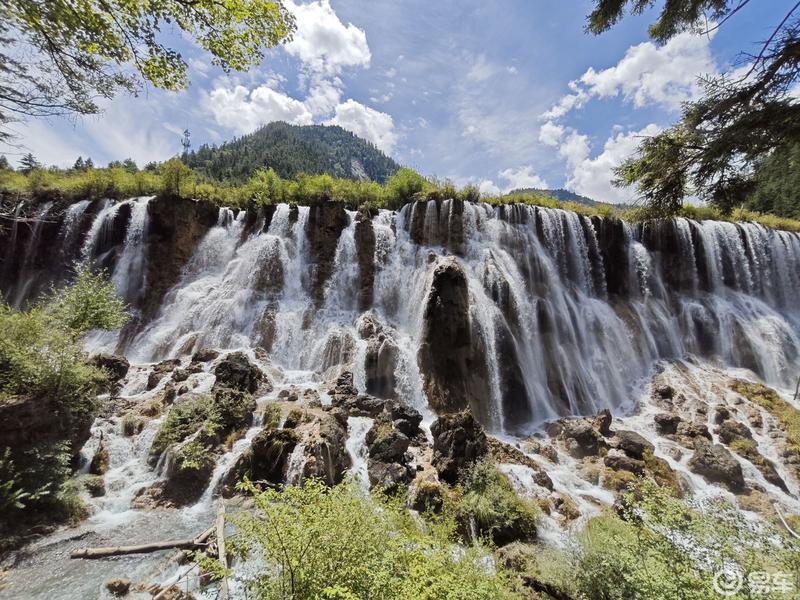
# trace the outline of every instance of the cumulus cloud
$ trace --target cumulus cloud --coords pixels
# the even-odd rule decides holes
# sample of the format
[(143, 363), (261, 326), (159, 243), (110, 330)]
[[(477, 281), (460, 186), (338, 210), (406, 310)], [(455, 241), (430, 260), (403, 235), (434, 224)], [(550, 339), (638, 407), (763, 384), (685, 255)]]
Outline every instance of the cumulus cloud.
[(386, 153), (390, 153), (397, 141), (397, 136), (394, 130), (394, 122), (390, 115), (368, 107), (352, 99), (348, 99), (347, 101), (337, 106), (333, 117), (324, 124), (338, 125), (370, 141)]
[(697, 80), (700, 75), (719, 72), (710, 50), (711, 35), (700, 36), (689, 33), (681, 33), (662, 46), (658, 46), (648, 41), (629, 48), (622, 59), (614, 66), (600, 71), (590, 68), (577, 80), (570, 83), (571, 93), (564, 96), (548, 111), (541, 116), (547, 120), (559, 119), (572, 110), (581, 107), (592, 97), (604, 98), (620, 96), (637, 107), (656, 105), (669, 110), (678, 110), (683, 102), (697, 98), (700, 92)]
[(541, 126), (539, 134), (539, 140), (543, 143), (549, 146), (553, 146), (557, 145), (563, 136), (565, 131), (564, 126), (559, 125), (551, 121), (548, 121)]
[(478, 189), (482, 195), (496, 195), (502, 193), (507, 193), (513, 190), (525, 188), (547, 189), (548, 185), (544, 179), (535, 173), (531, 165), (524, 165), (516, 168), (507, 168), (502, 170), (497, 173), (499, 179), (505, 181), (505, 185), (501, 187), (493, 181), (489, 179), (483, 179), (478, 184)]
[(214, 117), (217, 123), (240, 133), (248, 133), (266, 123), (278, 120), (300, 125), (311, 124), (313, 120), (312, 114), (306, 104), (264, 85), (251, 90), (241, 85), (231, 88), (219, 87), (206, 94), (203, 100), (203, 105)]
[(350, 23), (345, 25), (339, 18), (331, 6), (329, 0), (322, 0), (305, 4), (300, 4), (287, 0), (286, 5), (295, 17), (297, 28), (293, 38), (285, 47), (286, 51), (300, 60), (313, 72), (330, 76), (339, 74), (344, 67), (369, 67), (371, 56), (364, 30)]
[(627, 158), (634, 153), (642, 137), (652, 136), (660, 132), (661, 128), (653, 123), (638, 131), (628, 132), (619, 132), (606, 140), (601, 153), (592, 159), (589, 154), (588, 142), (585, 136), (572, 132), (560, 149), (571, 168), (571, 175), (567, 181), (567, 188), (600, 201), (615, 203), (628, 202), (634, 199), (635, 193), (629, 189), (623, 189), (612, 186), (613, 170)]

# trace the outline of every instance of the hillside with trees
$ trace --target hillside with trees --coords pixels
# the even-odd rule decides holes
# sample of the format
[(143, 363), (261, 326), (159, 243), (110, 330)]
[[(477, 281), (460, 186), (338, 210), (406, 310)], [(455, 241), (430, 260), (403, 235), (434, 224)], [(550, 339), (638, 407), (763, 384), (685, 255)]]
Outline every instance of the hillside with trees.
[(358, 180), (367, 179), (383, 183), (401, 168), (398, 164), (369, 142), (337, 126), (314, 125), (310, 126), (296, 126), (283, 122), (272, 122), (252, 133), (225, 143), (218, 147), (204, 144), (197, 150), (184, 153), (182, 159), (185, 164), (205, 176), (218, 181), (244, 182), (260, 168), (270, 168), (283, 178), (293, 178), (302, 173), (318, 175), (327, 174), (334, 177)]

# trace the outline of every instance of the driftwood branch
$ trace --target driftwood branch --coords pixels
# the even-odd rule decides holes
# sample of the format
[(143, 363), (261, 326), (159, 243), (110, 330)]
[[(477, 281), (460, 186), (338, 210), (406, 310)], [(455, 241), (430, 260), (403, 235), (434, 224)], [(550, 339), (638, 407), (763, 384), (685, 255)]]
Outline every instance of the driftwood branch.
[(800, 535), (792, 529), (786, 521), (780, 509), (776, 503), (773, 506), (780, 520), (789, 533), (795, 538), (800, 540)]
[(138, 554), (155, 552), (168, 549), (193, 549), (203, 546), (207, 540), (216, 530), (216, 526), (212, 526), (195, 538), (186, 540), (177, 540), (130, 546), (104, 547), (75, 549), (70, 555), (70, 559), (94, 559), (133, 554)]
[[(225, 508), (224, 503), (220, 500), (216, 526), (216, 541), (219, 560), (224, 568), (227, 569), (227, 562), (225, 542), (224, 532), (225, 522)], [(227, 577), (223, 577), (220, 583), (220, 588), (222, 599), (229, 600), (229, 591)]]

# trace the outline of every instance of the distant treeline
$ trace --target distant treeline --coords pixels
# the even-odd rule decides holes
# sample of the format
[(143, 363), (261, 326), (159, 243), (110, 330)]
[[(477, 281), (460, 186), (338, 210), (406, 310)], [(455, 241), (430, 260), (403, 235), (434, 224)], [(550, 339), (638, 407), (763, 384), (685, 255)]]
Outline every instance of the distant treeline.
[[(409, 168), (401, 168), (383, 184), (372, 181), (335, 178), (327, 174), (319, 175), (300, 174), (292, 179), (281, 178), (273, 169), (259, 169), (243, 183), (217, 182), (185, 165), (180, 159), (175, 158), (160, 164), (151, 163), (140, 171), (130, 159), (104, 168), (85, 167), (68, 169), (34, 167), (16, 171), (9, 168), (0, 168), (0, 193), (12, 198), (49, 199), (62, 198), (67, 202), (100, 198), (122, 199), (138, 196), (163, 194), (209, 200), (221, 206), (240, 208), (255, 204), (295, 203), (301, 205), (332, 201), (342, 202), (352, 209), (365, 208), (382, 208), (396, 210), (411, 201), (458, 199), (471, 202), (483, 201), (493, 205), (517, 203), (569, 210), (585, 215), (616, 216), (633, 222), (649, 218), (642, 209), (621, 209), (613, 205), (596, 202), (594, 206), (571, 202), (563, 202), (542, 191), (482, 196), (475, 185), (458, 188), (451, 181), (425, 177)], [(800, 221), (740, 208), (725, 216), (715, 209), (685, 205), (681, 215), (691, 218), (758, 222), (768, 227), (800, 232)]]

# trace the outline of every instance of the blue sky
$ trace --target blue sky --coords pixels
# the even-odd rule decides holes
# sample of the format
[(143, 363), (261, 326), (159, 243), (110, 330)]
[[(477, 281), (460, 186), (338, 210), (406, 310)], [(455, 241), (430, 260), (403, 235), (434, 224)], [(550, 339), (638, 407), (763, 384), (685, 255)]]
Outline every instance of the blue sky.
[(476, 183), (486, 194), (524, 186), (565, 187), (600, 200), (615, 202), (631, 200), (630, 191), (614, 189), (609, 183), (613, 167), (633, 151), (639, 138), (671, 124), (679, 115), (680, 102), (697, 96), (696, 76), (734, 70), (740, 50), (755, 50), (794, 0), (749, 4), (713, 35), (681, 35), (662, 47), (647, 40), (646, 26), (656, 15), (652, 12), (626, 19), (606, 34), (594, 37), (582, 31), (593, 2), (586, 0), (501, 0), (494, 2), (435, 0), (294, 0), (285, 2), (296, 14), (298, 29), (291, 44), (269, 51), (262, 65), (248, 72), (227, 76), (209, 64), (208, 56), (173, 31), (172, 35), (190, 64), (191, 89), (180, 94), (147, 89), (137, 97), (120, 96), (105, 104), (103, 115), (15, 124), (18, 147), (0, 147), (12, 162), (29, 149), (46, 164), (70, 165), (78, 155), (91, 156), (98, 165), (132, 156), (140, 165), (150, 160), (163, 160), (180, 151), (180, 131), (190, 128), (193, 144), (222, 142), (275, 119), (299, 123), (336, 123), (376, 143), (397, 160), (428, 175), (452, 178), (457, 184)]

